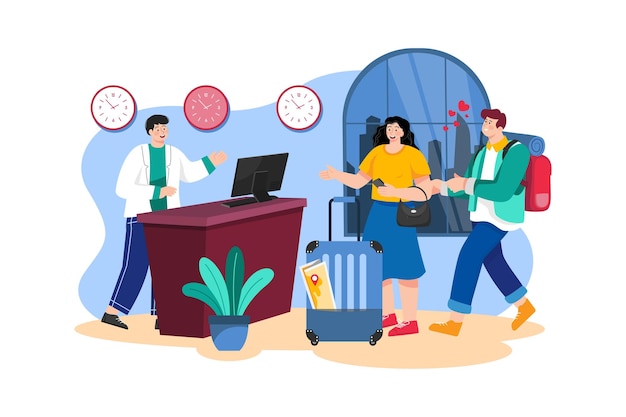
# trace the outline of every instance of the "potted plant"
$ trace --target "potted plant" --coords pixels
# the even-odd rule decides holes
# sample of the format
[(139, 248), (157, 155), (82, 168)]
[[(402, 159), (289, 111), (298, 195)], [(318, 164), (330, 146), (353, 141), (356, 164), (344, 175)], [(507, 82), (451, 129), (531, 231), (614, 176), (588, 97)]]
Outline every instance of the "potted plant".
[(235, 245), (228, 252), (225, 267), (225, 276), (211, 259), (202, 256), (199, 261), (199, 271), (204, 283), (196, 282), (189, 282), (182, 286), (182, 294), (205, 303), (216, 313), (208, 317), (211, 335), (214, 344), (218, 350), (241, 350), (247, 338), (250, 316), (244, 314), (247, 308), (256, 295), (271, 282), (274, 277), (274, 271), (269, 268), (261, 268), (244, 280), (244, 258), (241, 249)]

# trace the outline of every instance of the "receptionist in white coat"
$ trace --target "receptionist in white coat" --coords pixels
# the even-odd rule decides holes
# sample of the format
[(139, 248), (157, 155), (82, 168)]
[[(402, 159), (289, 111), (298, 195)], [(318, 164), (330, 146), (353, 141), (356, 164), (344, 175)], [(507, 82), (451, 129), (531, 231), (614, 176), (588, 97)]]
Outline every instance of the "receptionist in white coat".
[[(135, 302), (147, 275), (149, 266), (143, 224), (137, 221), (137, 214), (180, 207), (180, 198), (178, 192), (180, 182), (196, 182), (208, 176), (228, 158), (224, 151), (214, 152), (197, 161), (191, 161), (178, 149), (164, 143), (168, 136), (168, 118), (163, 115), (153, 115), (147, 119), (145, 127), (147, 133), (151, 138), (150, 143), (140, 145), (131, 150), (125, 159), (120, 170), (116, 186), (116, 194), (125, 200), (124, 216), (126, 220), (126, 234), (122, 266), (108, 305), (101, 320), (105, 323), (125, 329), (129, 328), (119, 317), (119, 313), (128, 314)], [(156, 315), (156, 306), (152, 297), (151, 315)], [(154, 325), (158, 330), (158, 318)]]

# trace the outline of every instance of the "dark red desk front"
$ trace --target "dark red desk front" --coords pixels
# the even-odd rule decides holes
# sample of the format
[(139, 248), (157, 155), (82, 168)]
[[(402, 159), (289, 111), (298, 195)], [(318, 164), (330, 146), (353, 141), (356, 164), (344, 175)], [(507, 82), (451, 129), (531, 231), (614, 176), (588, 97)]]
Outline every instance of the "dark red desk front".
[(214, 261), (223, 273), (227, 254), (232, 246), (240, 246), (244, 259), (245, 279), (262, 267), (272, 268), (275, 274), (273, 281), (257, 295), (245, 312), (253, 322), (290, 312), (295, 275), (303, 209), (306, 205), (306, 198), (277, 198), (270, 201), (229, 208), (222, 205), (221, 201), (189, 206), (157, 212), (139, 214), (138, 219), (144, 226), (155, 300), (161, 335), (197, 337), (206, 337), (210, 335), (208, 316), (214, 313), (211, 308), (198, 300), (185, 296), (182, 292), (182, 286), (188, 282), (203, 282), (197, 264), (202, 256)]

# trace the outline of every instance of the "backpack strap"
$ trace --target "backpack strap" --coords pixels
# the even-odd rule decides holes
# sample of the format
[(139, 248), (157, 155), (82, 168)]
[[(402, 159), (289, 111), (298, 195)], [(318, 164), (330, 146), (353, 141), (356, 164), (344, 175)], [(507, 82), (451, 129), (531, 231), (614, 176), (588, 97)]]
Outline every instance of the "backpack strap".
[(519, 142), (519, 141), (515, 139), (510, 141), (509, 141), (505, 147), (503, 149), (503, 153), (502, 157), (504, 158), (509, 149), (514, 145)]
[[(504, 158), (509, 149), (517, 143), (520, 142), (517, 140), (511, 140), (503, 149), (503, 153), (502, 157)], [(526, 187), (527, 183), (526, 178), (526, 174), (522, 180), (521, 179), (520, 187), (518, 187), (518, 189), (515, 194), (520, 194), (523, 189), (523, 187)]]
[[(515, 139), (513, 139), (506, 144), (502, 151), (503, 152), (502, 157), (503, 159), (506, 155), (506, 154), (511, 147), (518, 143), (519, 143), (519, 141)], [(526, 179), (526, 175), (522, 180), (519, 187), (518, 188), (515, 193), (515, 194), (519, 194), (527, 184)], [(473, 158), (475, 163), (476, 158), (478, 154), (486, 145), (484, 144), (479, 147), (479, 148), (474, 154)]]

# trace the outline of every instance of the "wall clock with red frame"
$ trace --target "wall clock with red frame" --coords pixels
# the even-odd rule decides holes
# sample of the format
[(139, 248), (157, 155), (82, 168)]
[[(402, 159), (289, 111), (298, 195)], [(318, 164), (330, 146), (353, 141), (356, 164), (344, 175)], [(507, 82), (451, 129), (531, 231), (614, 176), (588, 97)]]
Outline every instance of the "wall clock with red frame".
[(214, 86), (206, 85), (202, 85), (191, 90), (188, 94), (185, 99), (183, 108), (185, 117), (190, 124), (197, 129), (207, 131), (216, 129), (222, 125), (228, 117), (229, 113), (229, 103), (227, 98), (223, 92)]
[(289, 87), (280, 94), (276, 104), (276, 110), (279, 120), (287, 127), (293, 130), (305, 130), (314, 126), (319, 120), (322, 110), (322, 104), (318, 95), (312, 88), (302, 85), (295, 85)]
[(137, 111), (136, 102), (132, 94), (126, 88), (116, 85), (109, 85), (102, 88), (96, 92), (92, 99), (91, 106), (91, 113), (94, 120), (101, 128), (111, 131), (121, 130), (128, 126), (134, 118)]

